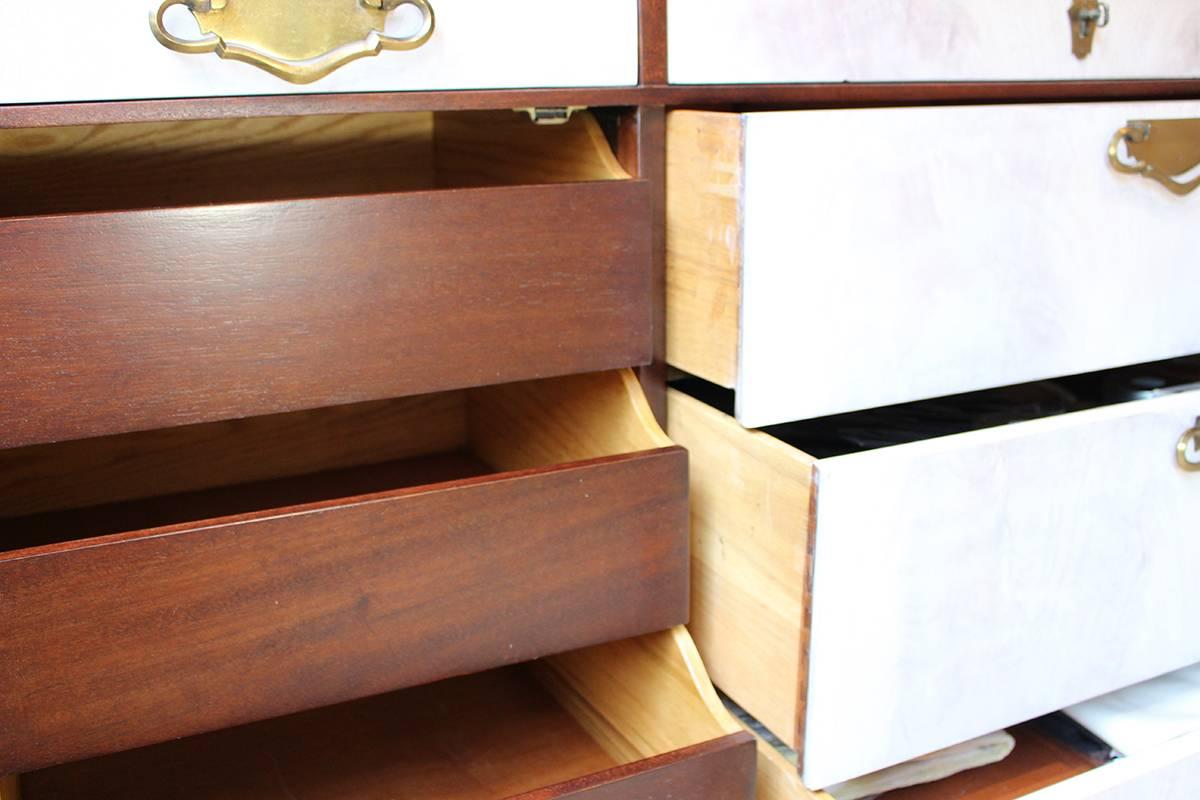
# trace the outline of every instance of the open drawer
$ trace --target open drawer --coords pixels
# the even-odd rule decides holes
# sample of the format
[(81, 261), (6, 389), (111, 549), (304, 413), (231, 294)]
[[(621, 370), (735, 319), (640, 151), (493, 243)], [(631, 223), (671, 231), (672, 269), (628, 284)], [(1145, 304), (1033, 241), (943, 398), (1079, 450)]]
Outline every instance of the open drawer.
[(852, 781), (825, 792), (809, 792), (797, 780), (790, 753), (773, 750), (768, 742), (759, 738), (758, 800), (974, 800), (1192, 800), (1200, 787), (1200, 736), (1194, 733), (1164, 742), (1147, 751), (1129, 755), (1113, 751), (1086, 730), (1074, 726), (1059, 713), (1009, 728), (1013, 744), (1011, 753), (996, 763), (933, 780), (937, 766), (909, 773), (909, 781), (924, 770), (931, 781), (880, 792), (877, 787), (889, 785), (889, 770), (864, 780)]
[(647, 186), (622, 171), (595, 119), (584, 113), (562, 127), (535, 126), (521, 115), (509, 111), (399, 114), (135, 124), (0, 132), (0, 341), (4, 342), (5, 368), (0, 375), (0, 448), (268, 414), (503, 382), (639, 365), (651, 359), (650, 222)]
[[(1019, 387), (765, 431), (746, 430), (724, 412), (674, 388), (669, 396), (670, 432), (690, 453), (693, 502), (693, 632), (716, 685), (800, 754), (804, 784), (819, 789), (882, 769), (1200, 660), (1194, 620), (1200, 617), (1200, 541), (1192, 534), (1200, 507), (1196, 445), (1200, 387), (1102, 406), (1097, 397), (1141, 382), (1141, 369)], [(1200, 361), (1190, 359), (1144, 367), (1187, 383), (1200, 378)], [(875, 436), (886, 427), (906, 442), (884, 446)], [(911, 434), (905, 426), (931, 425), (921, 414), (933, 415), (933, 432)]]
[[(672, 112), (668, 125), (668, 362), (683, 370), (737, 391), (735, 416), (749, 428), (1200, 353), (1200, 333), (1192, 301), (1200, 292), (1200, 271), (1189, 257), (1200, 196), (1178, 196), (1155, 182), (1130, 176), (1107, 162), (1110, 145), (1122, 170), (1137, 160), (1153, 164), (1164, 179), (1200, 164), (1200, 123), (1170, 121), (1200, 116), (1200, 102), (832, 110), (754, 113)], [(1172, 183), (1177, 191), (1200, 184)]]
[(20, 778), (21, 800), (87, 800), (173, 797), (182, 800), (390, 800), (394, 798), (437, 798), (441, 800), (548, 800), (567, 797), (591, 800), (665, 800), (684, 798), (711, 800), (753, 800), (755, 758), (753, 737), (741, 731), (721, 706), (685, 630), (676, 629), (551, 657), (540, 663), (509, 667), (239, 728), (27, 774)]
[(686, 454), (659, 430), (631, 372), (625, 370), (0, 452), (0, 587), (4, 624), (0, 657), (0, 771), (19, 772), (384, 692), (682, 624), (688, 613)]

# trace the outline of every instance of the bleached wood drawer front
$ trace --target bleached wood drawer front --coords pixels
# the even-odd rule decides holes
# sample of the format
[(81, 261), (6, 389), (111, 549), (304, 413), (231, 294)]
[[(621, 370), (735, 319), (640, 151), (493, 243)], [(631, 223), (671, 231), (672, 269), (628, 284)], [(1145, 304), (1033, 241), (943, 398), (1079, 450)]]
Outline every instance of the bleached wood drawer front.
[(940, 0), (933, 2), (874, 0), (837, 1), (751, 0), (732, 6), (719, 0), (668, 0), (670, 82), (688, 84), (837, 82), (1049, 80), (1175, 78), (1200, 76), (1200, 11), (1191, 0), (1105, 0), (1109, 23), (1093, 32), (1091, 51), (1083, 60), (1073, 54), (1078, 28), (1067, 14), (1073, 0), (1018, 0), (1006, 3), (985, 3), (972, 0)]
[(801, 754), (804, 783), (815, 789), (869, 773), (1200, 661), (1195, 622), (1200, 616), (1200, 539), (1195, 534), (1200, 505), (1200, 474), (1178, 464), (1176, 446), (1200, 416), (1200, 389), (818, 460), (766, 432), (745, 430), (731, 417), (673, 389), (669, 414), (671, 436), (690, 451), (693, 506), (693, 632), (716, 684)]
[[(436, 19), (435, 31), (424, 45), (410, 51), (387, 51), (349, 63), (314, 83), (294, 85), (251, 65), (220, 59), (214, 54), (184, 54), (167, 49), (154, 37), (147, 19), (162, 0), (126, 0), (107, 4), (0, 3), (0, 30), (11, 31), (0, 57), (0, 74), (22, 77), (0, 82), (0, 104), (273, 94), (634, 85), (638, 79), (638, 2), (629, 0), (605, 3), (602, 9), (581, 0), (532, 0), (517, 4), (475, 0), (430, 0)], [(185, 39), (198, 38), (201, 33), (185, 8), (175, 8), (167, 17), (168, 31)], [(311, 0), (288, 7), (289, 18), (271, 25), (301, 27), (300, 16), (327, 12), (328, 0)], [(224, 13), (244, 14), (261, 6), (288, 6), (278, 0), (228, 0)], [(396, 35), (406, 35), (419, 23), (413, 11), (398, 8), (393, 14)], [(353, 9), (358, 0), (337, 0)]]
[(1109, 141), (1129, 121), (1200, 116), (1200, 102), (811, 111), (738, 114), (679, 111), (670, 115), (668, 189), (668, 361), (686, 371), (737, 391), (736, 418), (752, 427), (1180, 356), (1200, 350), (1194, 298), (1200, 295), (1200, 276), (1194, 244), (1200, 195), (1178, 196), (1152, 181), (1118, 172), (1108, 161)]

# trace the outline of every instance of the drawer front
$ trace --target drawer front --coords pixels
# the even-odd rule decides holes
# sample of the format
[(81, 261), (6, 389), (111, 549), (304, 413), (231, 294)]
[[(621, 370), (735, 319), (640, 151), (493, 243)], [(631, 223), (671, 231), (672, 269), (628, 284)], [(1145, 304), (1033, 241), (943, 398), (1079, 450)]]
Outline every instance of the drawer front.
[[(41, 4), (5, 4), (0, 10), (0, 29), (18, 32), (0, 57), (0, 73), (24, 76), (0, 87), (0, 104), (308, 93), (635, 85), (638, 80), (638, 2), (630, 0), (606, 3), (601, 10), (577, 0), (536, 0), (516, 6), (478, 0), (433, 1), (437, 27), (428, 42), (414, 51), (388, 51), (350, 63), (312, 84), (295, 85), (248, 64), (218, 59), (214, 54), (185, 54), (168, 50), (153, 37), (147, 15), (158, 8), (159, 0), (131, 0), (106, 8), (84, 4), (64, 10)], [(228, 7), (263, 5), (262, 0), (232, 0)]]
[(1200, 102), (792, 112), (748, 115), (745, 124), (744, 223), (737, 417), (750, 427), (1200, 353), (1194, 298), (1200, 295), (1200, 271), (1191, 255), (1200, 196), (1176, 196), (1157, 183), (1117, 172), (1106, 160), (1110, 139), (1130, 120), (1200, 116)]
[(673, 84), (941, 81), (1031, 81), (1101, 79), (1175, 78), (1200, 77), (1200, 51), (1194, 43), (1200, 34), (1200, 14), (1191, 0), (1107, 0), (1109, 23), (1094, 33), (1090, 55), (1080, 60), (1073, 53), (1075, 31), (1068, 15), (1072, 0), (1022, 0), (1001, 4), (946, 0), (931, 3), (855, 0), (837, 3), (784, 0), (749, 0), (733, 10), (719, 0), (668, 0), (669, 76)]
[[(473, 798), (477, 800), (645, 800), (753, 800), (755, 780), (755, 742), (722, 708), (684, 629), (678, 628), (550, 657), (539, 662), (473, 674), (354, 702), (21, 775), (19, 788), (23, 800), (114, 800), (132, 797), (169, 797), (191, 800), (219, 797), (235, 800), (312, 800), (316, 798)], [(16, 780), (0, 781), (0, 799), (16, 800)]]
[(615, 182), (494, 188), (0, 220), (1, 336), (9, 359), (0, 381), (0, 446), (7, 447), (272, 413), (644, 363), (650, 358), (649, 243), (647, 192), (643, 182)]
[(806, 784), (818, 787), (861, 775), (1200, 661), (1194, 620), (1200, 617), (1200, 593), (1194, 577), (1200, 566), (1200, 541), (1193, 535), (1200, 504), (1199, 474), (1179, 467), (1175, 447), (1200, 413), (1200, 390), (1144, 401), (817, 461), (815, 561), (804, 755)]
[(1190, 800), (1200, 794), (1200, 736), (1193, 734), (1164, 744), (1155, 752), (1119, 759), (1094, 771), (1025, 796), (1029, 800), (1160, 800)]

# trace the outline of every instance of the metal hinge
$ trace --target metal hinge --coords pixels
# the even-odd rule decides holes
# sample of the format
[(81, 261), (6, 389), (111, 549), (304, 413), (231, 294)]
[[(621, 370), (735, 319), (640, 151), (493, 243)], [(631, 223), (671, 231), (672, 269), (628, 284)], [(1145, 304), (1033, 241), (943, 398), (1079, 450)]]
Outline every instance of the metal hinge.
[(559, 125), (566, 124), (575, 112), (586, 110), (588, 106), (557, 106), (553, 107), (525, 107), (513, 109), (515, 112), (527, 114), (534, 123), (540, 125)]

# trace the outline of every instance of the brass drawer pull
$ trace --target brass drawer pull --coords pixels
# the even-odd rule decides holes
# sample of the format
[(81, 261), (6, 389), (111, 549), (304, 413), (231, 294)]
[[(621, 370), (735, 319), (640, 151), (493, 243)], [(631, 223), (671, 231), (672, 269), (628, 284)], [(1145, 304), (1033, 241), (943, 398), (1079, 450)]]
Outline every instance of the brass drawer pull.
[[(165, 0), (150, 15), (151, 32), (165, 47), (186, 54), (216, 53), (219, 57), (249, 63), (294, 84), (312, 83), (355, 59), (377, 55), (384, 50), (413, 50), (428, 42), (435, 29), (435, 15), (429, 0)], [(178, 4), (190, 10), (204, 35), (196, 40), (182, 39), (167, 31), (164, 21), (167, 11)], [(415, 7), (423, 15), (419, 30), (406, 37), (389, 36), (384, 32), (388, 14), (406, 5)]]
[[(1111, 164), (1119, 172), (1139, 175), (1156, 180), (1176, 195), (1187, 195), (1200, 186), (1200, 175), (1184, 182), (1176, 179), (1200, 165), (1200, 119), (1130, 121), (1113, 136), (1108, 151)], [(1130, 161), (1126, 161), (1121, 154), (1122, 143)]]
[(1200, 454), (1200, 418), (1198, 418), (1196, 426), (1183, 434), (1177, 446), (1177, 459), (1180, 467), (1187, 471), (1200, 472), (1200, 461), (1193, 461), (1189, 456), (1189, 449), (1194, 449)]

